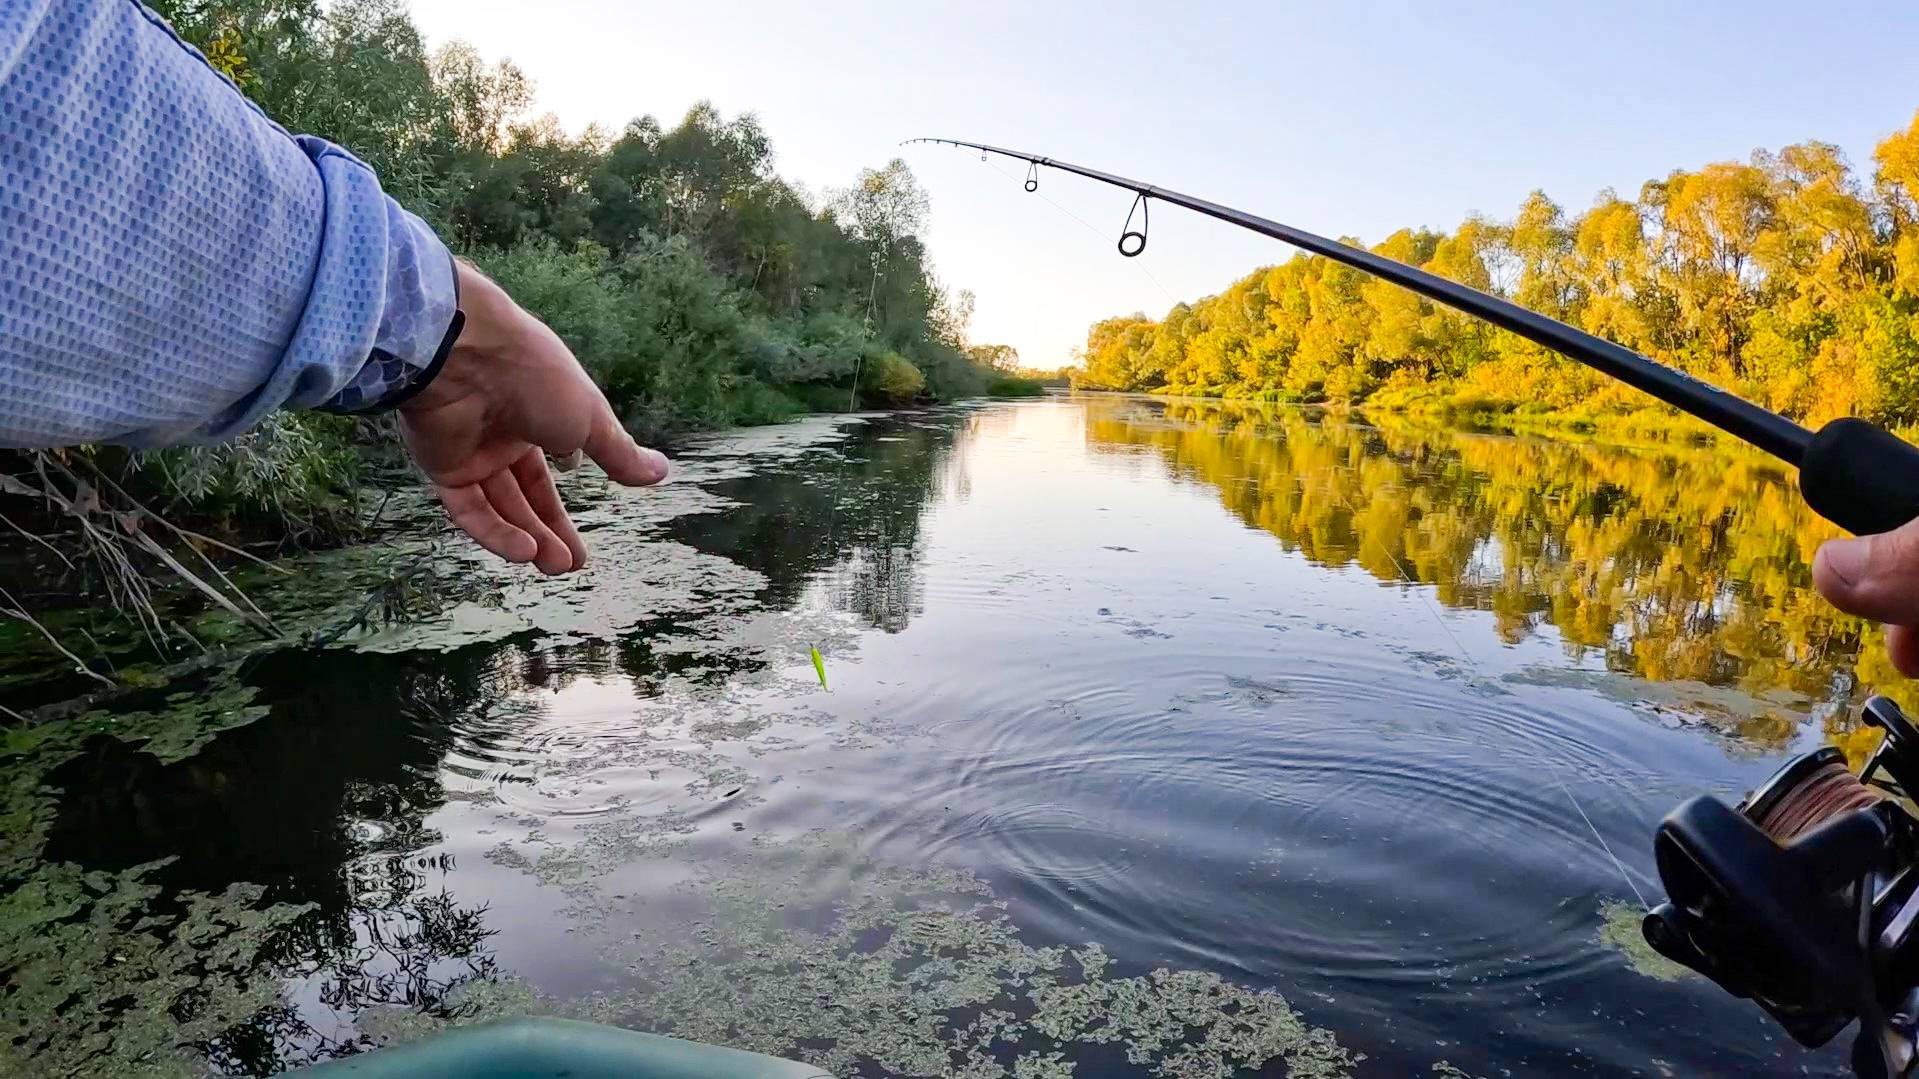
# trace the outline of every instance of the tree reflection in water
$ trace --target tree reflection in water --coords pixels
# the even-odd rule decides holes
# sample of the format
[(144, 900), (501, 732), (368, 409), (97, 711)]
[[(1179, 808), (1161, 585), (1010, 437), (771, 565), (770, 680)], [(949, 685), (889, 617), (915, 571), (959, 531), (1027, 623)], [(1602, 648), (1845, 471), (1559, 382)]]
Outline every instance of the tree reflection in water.
[[(1225, 509), (1321, 566), (1356, 566), (1382, 581), (1417, 580), (1447, 607), (1490, 611), (1501, 639), (1514, 644), (1550, 627), (1574, 657), (1598, 651), (1609, 670), (1656, 682), (1688, 682), (1833, 706), (1832, 734), (1853, 752), (1849, 714), (1867, 689), (1910, 695), (1886, 663), (1879, 628), (1827, 606), (1810, 588), (1810, 564), (1818, 543), (1838, 533), (1806, 508), (1788, 476), (1771, 460), (1726, 447), (1663, 446), (1628, 448), (1564, 438), (1544, 439), (1436, 428), (1391, 415), (1355, 420), (1251, 404), (1095, 398), (1086, 401), (1088, 444), (1099, 452), (1152, 452), (1178, 477), (1214, 488)], [(1790, 738), (1792, 724), (1759, 716), (1740, 733), (1768, 745)]]

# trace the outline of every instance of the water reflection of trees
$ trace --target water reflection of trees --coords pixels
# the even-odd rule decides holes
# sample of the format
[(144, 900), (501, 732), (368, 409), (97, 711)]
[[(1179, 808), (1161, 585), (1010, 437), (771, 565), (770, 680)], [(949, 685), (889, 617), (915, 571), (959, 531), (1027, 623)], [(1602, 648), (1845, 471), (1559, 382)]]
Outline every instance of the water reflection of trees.
[(1757, 457), (1711, 448), (1626, 449), (1573, 440), (1519, 438), (1458, 432), (1387, 420), (1373, 426), (1254, 406), (1108, 399), (1088, 401), (1088, 438), (1096, 448), (1152, 448), (1180, 476), (1213, 486), (1227, 510), (1321, 565), (1356, 565), (1383, 581), (1413, 576), (1448, 606), (1491, 611), (1501, 638), (1515, 643), (1549, 624), (1573, 654), (1600, 651), (1611, 669), (1654, 680), (1691, 680), (1759, 692), (1781, 689), (1818, 698), (1849, 693), (1864, 641), (1875, 631), (1825, 605), (1809, 588), (1811, 557), (1831, 528), (1811, 514), (1778, 468)]
[(710, 485), (714, 491), (739, 504), (717, 513), (679, 519), (671, 526), (674, 537), (701, 550), (726, 557), (767, 577), (766, 602), (775, 607), (793, 607), (817, 581), (836, 606), (889, 633), (903, 630), (924, 605), (917, 567), (922, 516), (944, 481), (966, 482), (962, 472), (949, 476), (956, 441), (968, 420), (961, 414), (924, 414), (876, 421), (856, 427), (844, 441), (786, 467), (765, 469), (745, 478)]
[[(426, 821), (448, 798), (441, 768), (458, 741), (526, 720), (538, 706), (530, 686), (563, 683), (593, 662), (557, 662), (552, 655), (481, 646), (453, 652), (380, 656), (334, 653), (270, 655), (246, 676), (272, 711), (265, 719), (223, 733), (189, 758), (166, 764), (132, 746), (106, 739), (56, 772), (52, 784), (64, 789), (44, 858), (111, 872), (171, 857), (154, 879), (172, 894), (215, 893), (237, 881), (265, 885), (267, 900), (311, 907), (274, 936), (258, 977), (299, 977), (325, 1007), (347, 1016), (381, 1005), (402, 1005), (432, 1014), (460, 984), (496, 974), (484, 905), (460, 903), (445, 887), (452, 859), (420, 852), (440, 839)], [(316, 1017), (279, 1003), (201, 1047), (222, 1071), (259, 1075), (364, 1047), (312, 1024)]]
[[(104, 953), (160, 950), (185, 969), (217, 953), (247, 925), (249, 950), (220, 960), (235, 972), (227, 982), (187, 977), (144, 996), (139, 1007), (157, 1010), (138, 1037), (114, 1035), (84, 1060), (109, 1072), (129, 1066), (134, 1057), (185, 1038), (223, 1072), (262, 1074), (364, 1048), (350, 1021), (367, 1009), (394, 1004), (430, 1016), (445, 1014), (461, 985), (497, 975), (486, 906), (459, 900), (449, 857), (426, 853), (440, 842), (432, 817), (450, 801), (494, 783), (491, 746), (513, 743), (551, 696), (576, 678), (624, 674), (642, 695), (664, 680), (716, 678), (763, 661), (755, 655), (696, 655), (655, 644), (674, 619), (663, 614), (614, 640), (473, 646), (446, 653), (284, 652), (256, 657), (238, 677), (267, 715), (248, 724), (213, 723), (233, 712), (210, 708), (153, 719), (154, 734), (192, 749), (156, 756), (143, 740), (76, 732), (72, 751), (42, 766), (34, 756), (0, 756), (1, 779), (42, 797), (18, 797), (22, 817), (44, 814), (47, 830), (9, 863), (32, 879), (104, 873), (145, 910), (190, 905), (215, 897), (218, 918), (193, 921), (201, 937), (164, 944), (165, 928), (102, 922), (87, 944)], [(699, 547), (746, 564), (767, 576), (769, 602), (790, 607), (813, 586), (878, 628), (900, 630), (921, 606), (915, 570), (922, 513), (942, 481), (962, 416), (908, 418), (861, 426), (846, 444), (778, 472), (730, 484), (740, 508), (685, 524)], [(283, 977), (299, 982), (298, 1003), (271, 992)], [(108, 1014), (101, 1022), (123, 1030), (130, 1017)], [(255, 905), (274, 911), (267, 921), (249, 921)], [(89, 979), (66, 979), (85, 997)], [(215, 1008), (198, 997), (221, 993)]]

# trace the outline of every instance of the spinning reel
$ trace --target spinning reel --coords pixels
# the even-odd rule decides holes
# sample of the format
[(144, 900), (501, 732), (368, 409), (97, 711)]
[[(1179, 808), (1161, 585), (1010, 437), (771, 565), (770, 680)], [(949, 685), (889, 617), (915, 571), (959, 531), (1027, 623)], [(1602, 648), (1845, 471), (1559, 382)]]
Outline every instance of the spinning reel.
[(1893, 701), (1877, 696), (1866, 704), (1863, 720), (1884, 730), (1884, 740), (1855, 778), (1840, 751), (1829, 746), (1794, 759), (1734, 808), (1705, 795), (1678, 806), (1659, 826), (1654, 841), (1656, 863), (1670, 900), (1648, 913), (1643, 923), (1644, 938), (1660, 954), (1704, 974), (1733, 995), (1753, 999), (1805, 1047), (1823, 1046), (1856, 1019), (1861, 1023), (1851, 1051), (1854, 1072), (1869, 1079), (1908, 1079), (1918, 1074), (1919, 992), (1919, 821), (1899, 798), (1919, 789), (1919, 732)]

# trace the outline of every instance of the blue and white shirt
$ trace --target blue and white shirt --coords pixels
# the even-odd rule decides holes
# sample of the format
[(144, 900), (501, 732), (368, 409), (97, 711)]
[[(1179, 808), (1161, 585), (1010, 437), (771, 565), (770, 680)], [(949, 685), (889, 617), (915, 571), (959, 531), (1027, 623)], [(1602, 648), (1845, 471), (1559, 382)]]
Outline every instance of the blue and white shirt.
[(457, 295), (451, 254), (426, 224), (385, 196), (373, 171), (338, 145), (282, 130), (136, 0), (0, 0), (0, 447), (29, 449), (98, 441), (146, 446), (230, 438), (279, 407), (378, 408), (406, 395), (443, 356), (456, 330)]

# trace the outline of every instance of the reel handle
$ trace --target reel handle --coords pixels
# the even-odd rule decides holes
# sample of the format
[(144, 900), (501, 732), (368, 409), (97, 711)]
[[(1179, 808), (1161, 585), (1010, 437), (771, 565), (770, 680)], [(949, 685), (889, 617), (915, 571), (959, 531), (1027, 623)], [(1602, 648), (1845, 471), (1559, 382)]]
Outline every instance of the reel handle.
[(1919, 449), (1866, 420), (1850, 417), (1832, 420), (1813, 435), (1800, 460), (1799, 488), (1810, 507), (1823, 517), (1860, 536), (1891, 531), (1919, 517)]

